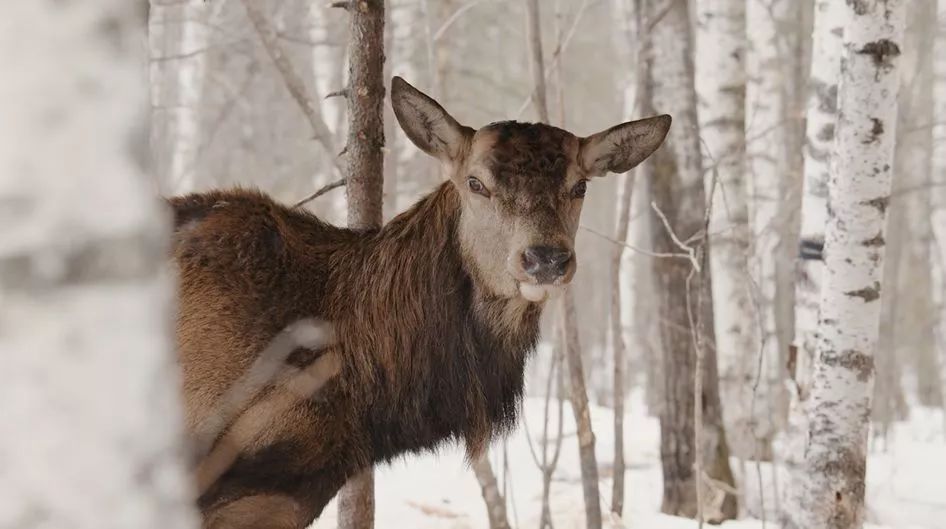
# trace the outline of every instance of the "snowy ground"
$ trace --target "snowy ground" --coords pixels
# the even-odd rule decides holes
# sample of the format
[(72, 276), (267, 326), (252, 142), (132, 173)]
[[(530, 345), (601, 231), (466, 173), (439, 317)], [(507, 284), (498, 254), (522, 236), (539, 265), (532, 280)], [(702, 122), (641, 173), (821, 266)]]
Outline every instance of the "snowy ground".
[[(868, 519), (871, 529), (943, 529), (946, 525), (946, 446), (940, 410), (918, 409), (892, 433), (886, 451), (876, 450), (871, 454), (868, 469)], [(430, 529), (484, 529), (488, 527), (485, 508), (476, 479), (464, 463), (462, 449), (450, 446), (436, 455), (413, 457), (379, 469), (376, 474), (377, 518), (379, 527)], [(659, 460), (659, 431), (656, 419), (645, 416), (640, 399), (631, 399), (626, 424), (626, 459), (628, 464), (624, 527), (650, 529), (687, 529), (697, 527), (694, 521), (659, 514), (661, 479)], [(510, 521), (515, 528), (537, 528), (540, 509), (541, 477), (530, 455), (524, 430), (520, 428), (506, 442), (510, 504)], [(552, 487), (551, 504), (556, 529), (584, 528), (577, 444), (571, 410), (565, 405), (565, 444)], [(592, 407), (603, 504), (610, 505), (612, 447), (612, 414), (608, 408)], [(535, 441), (541, 434), (543, 399), (527, 399), (524, 413)], [(774, 509), (775, 495), (772, 490), (783, 482), (773, 483), (769, 467), (762, 467), (766, 506)], [(320, 529), (335, 528), (336, 505), (332, 502), (314, 527)], [(727, 529), (763, 529), (762, 520), (744, 519), (722, 525)], [(503, 446), (500, 442), (491, 451), (496, 472), (502, 480)], [(746, 469), (751, 483), (757, 482), (757, 468), (751, 463)], [(611, 520), (607, 527), (622, 527), (620, 520)], [(739, 462), (733, 461), (734, 471), (740, 472)], [(776, 527), (770, 518), (767, 527)]]

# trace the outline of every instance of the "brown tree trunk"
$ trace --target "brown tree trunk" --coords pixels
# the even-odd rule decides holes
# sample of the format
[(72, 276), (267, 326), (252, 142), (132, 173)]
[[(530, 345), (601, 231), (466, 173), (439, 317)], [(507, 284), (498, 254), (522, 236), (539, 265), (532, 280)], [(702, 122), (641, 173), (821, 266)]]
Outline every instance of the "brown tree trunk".
[[(384, 78), (384, 0), (352, 0), (348, 5), (350, 20), (350, 45), (348, 98), (349, 108), (349, 132), (347, 146), (347, 174), (348, 226), (355, 229), (379, 228), (382, 224), (384, 130), (383, 126)], [(350, 480), (339, 493), (339, 529), (371, 529), (374, 521), (374, 487), (373, 470), (368, 468)]]
[[(588, 407), (588, 399), (581, 357), (581, 350), (578, 332), (578, 322), (571, 290), (567, 289), (561, 300), (560, 307), (562, 314), (561, 322), (566, 338), (566, 356), (569, 369), (571, 401), (578, 430), (582, 480), (586, 514), (586, 529), (600, 529), (602, 525), (597, 465), (594, 444), (594, 439)], [(538, 0), (526, 0), (527, 22), (531, 55), (531, 65), (534, 83), (533, 101), (540, 121), (549, 124), (549, 114), (547, 104), (547, 91), (543, 58)]]
[(509, 529), (510, 526), (507, 515), (505, 500), (501, 493), (494, 473), (488, 458), (488, 451), (484, 451), (482, 454), (472, 465), (475, 475), (480, 485), (482, 494), (487, 507), (488, 513), (489, 525), (490, 529)]
[[(701, 511), (705, 520), (718, 521), (734, 518), (737, 513), (735, 498), (713, 488), (704, 488), (694, 469), (699, 469), (713, 479), (731, 485), (733, 481), (721, 418), (715, 355), (709, 270), (705, 263), (698, 269), (688, 258), (665, 258), (652, 260), (658, 287), (658, 302), (663, 352), (664, 403), (660, 412), (661, 452), (664, 482), (662, 512), (695, 518)], [(659, 218), (652, 223), (653, 244), (655, 252), (679, 254), (686, 252), (672, 238), (670, 230), (681, 240), (697, 239), (691, 243), (699, 254), (705, 254), (705, 241), (699, 238), (706, 224), (706, 194), (704, 189), (693, 78), (692, 50), (687, 0), (644, 0), (644, 27), (650, 28), (647, 38), (645, 100), (651, 111), (671, 114), (675, 120), (666, 144), (653, 155), (649, 167), (654, 173), (651, 181), (652, 199), (666, 219), (667, 227)], [(701, 394), (695, 394), (698, 353), (702, 355)], [(697, 395), (700, 402), (701, 421), (697, 422), (696, 407)]]
[(591, 529), (599, 529), (603, 526), (600, 506), (599, 481), (595, 450), (595, 437), (592, 429), (581, 356), (581, 348), (578, 332), (577, 317), (572, 290), (567, 288), (561, 300), (561, 321), (565, 337), (565, 355), (569, 371), (570, 390), (569, 395), (576, 422), (579, 445), (581, 474), (586, 516), (586, 528)]

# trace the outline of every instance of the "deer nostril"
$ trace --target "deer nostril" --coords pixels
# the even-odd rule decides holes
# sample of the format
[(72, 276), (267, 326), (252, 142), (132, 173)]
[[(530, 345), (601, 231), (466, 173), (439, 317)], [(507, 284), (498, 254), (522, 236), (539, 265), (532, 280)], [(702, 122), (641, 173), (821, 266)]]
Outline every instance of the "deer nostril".
[(523, 270), (528, 274), (532, 276), (539, 282), (549, 282), (553, 281), (565, 273), (573, 255), (571, 251), (566, 249), (544, 246), (533, 246), (525, 249), (522, 254), (522, 260)]

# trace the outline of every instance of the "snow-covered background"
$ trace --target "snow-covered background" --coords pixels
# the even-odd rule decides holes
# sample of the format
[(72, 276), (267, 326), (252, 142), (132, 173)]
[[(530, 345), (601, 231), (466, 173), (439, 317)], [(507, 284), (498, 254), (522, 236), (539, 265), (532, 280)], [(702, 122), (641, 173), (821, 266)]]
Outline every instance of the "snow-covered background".
[[(882, 442), (873, 443), (868, 465), (867, 515), (868, 529), (943, 529), (946, 525), (946, 442), (940, 410), (914, 406), (908, 421), (898, 423), (889, 435), (886, 450)], [(488, 524), (486, 508), (473, 472), (466, 465), (462, 448), (445, 447), (436, 454), (406, 458), (388, 466), (379, 467), (376, 473), (377, 527), (429, 529), (486, 529)], [(624, 520), (606, 520), (606, 528), (685, 529), (696, 527), (697, 521), (659, 514), (662, 487), (659, 453), (659, 426), (656, 417), (648, 417), (639, 392), (630, 399), (626, 422), (625, 452), (628, 466)], [(493, 444), (491, 455), (498, 479), (502, 481), (504, 461), (508, 463), (507, 492), (510, 523), (516, 528), (538, 528), (541, 505), (541, 476), (531, 456), (522, 426), (503, 443)], [(550, 503), (556, 529), (571, 529), (585, 527), (575, 424), (570, 410), (566, 408), (562, 454), (552, 485)], [(763, 476), (767, 520), (746, 517), (723, 525), (726, 529), (760, 529), (777, 526), (774, 511), (777, 506), (776, 487), (784, 486), (784, 478), (773, 484), (770, 464), (741, 463), (734, 458), (731, 463), (741, 486), (741, 468), (748, 474), (748, 503), (758, 504), (757, 486), (759, 470)], [(592, 405), (592, 414), (600, 473), (603, 513), (610, 504), (610, 480), (613, 449), (612, 410)], [(528, 420), (534, 443), (538, 443), (543, 421), (544, 399), (533, 397), (524, 401), (524, 420)], [(336, 528), (336, 505), (330, 503), (314, 529)], [(550, 431), (554, 432), (555, 413), (551, 413)]]

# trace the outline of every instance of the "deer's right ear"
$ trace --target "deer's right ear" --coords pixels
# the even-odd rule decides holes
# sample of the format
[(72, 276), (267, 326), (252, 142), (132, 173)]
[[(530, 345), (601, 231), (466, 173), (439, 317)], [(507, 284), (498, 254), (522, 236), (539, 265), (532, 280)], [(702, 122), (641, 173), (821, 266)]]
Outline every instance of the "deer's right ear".
[(473, 129), (461, 125), (434, 100), (411, 85), (402, 78), (395, 76), (392, 81), (391, 99), (394, 112), (401, 127), (414, 144), (428, 154), (443, 161), (456, 160), (474, 133)]

